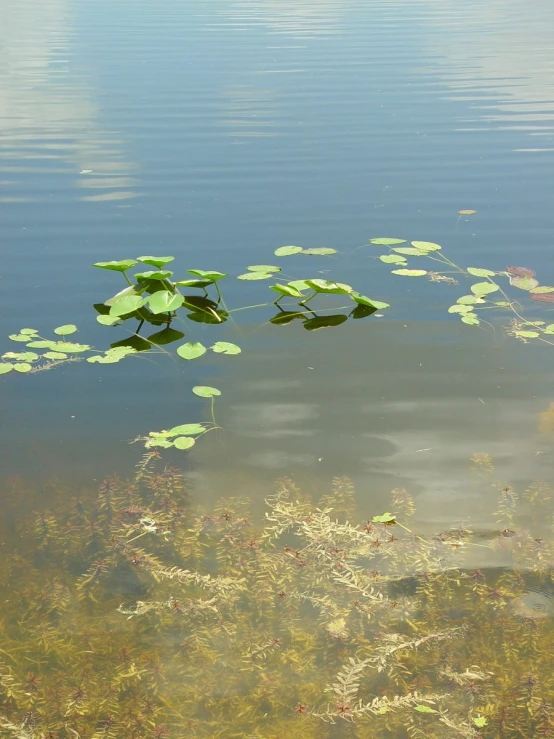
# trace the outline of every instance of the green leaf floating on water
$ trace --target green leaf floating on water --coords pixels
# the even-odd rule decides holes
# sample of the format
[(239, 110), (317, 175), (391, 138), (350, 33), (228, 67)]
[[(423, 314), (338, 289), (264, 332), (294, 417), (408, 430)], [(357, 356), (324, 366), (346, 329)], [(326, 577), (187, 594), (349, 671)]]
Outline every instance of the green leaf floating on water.
[(43, 355), (44, 358), (52, 360), (60, 360), (67, 359), (67, 354), (65, 353), (53, 351), (51, 352), (45, 352)]
[(221, 391), (216, 388), (208, 386), (195, 386), (192, 390), (193, 393), (199, 397), (208, 398), (216, 397), (221, 395)]
[(174, 293), (166, 290), (162, 290), (156, 292), (148, 298), (149, 307), (153, 314), (176, 311), (183, 303), (183, 296), (178, 293)]
[(161, 257), (153, 256), (140, 256), (142, 257), (137, 257), (137, 261), (146, 264), (156, 267), (159, 269), (174, 260), (174, 256), (159, 256)]
[(13, 370), (14, 366), (12, 363), (0, 363), (0, 375), (5, 374)]
[(281, 268), (276, 266), (268, 265), (253, 265), (246, 268), (252, 272), (262, 272), (267, 273), (276, 272), (280, 272)]
[(238, 345), (229, 342), (219, 341), (214, 344), (211, 348), (215, 353), (221, 353), (225, 354), (232, 355), (240, 354), (242, 350)]
[(471, 290), (476, 296), (481, 297), (490, 294), (499, 290), (499, 286), (493, 283), (489, 282), (480, 282), (475, 284), (471, 286)]
[(256, 281), (260, 280), (271, 279), (273, 276), (272, 272), (252, 271), (238, 276), (237, 279), (241, 280)]
[(418, 269), (399, 269), (395, 270), (392, 270), (392, 273), (398, 275), (414, 277), (427, 275), (427, 271)]
[(190, 437), (179, 437), (173, 441), (174, 447), (180, 450), (185, 450), (192, 447), (195, 443), (195, 439)]
[(514, 331), (515, 335), (521, 338), (537, 338), (541, 335), (540, 334), (539, 332), (521, 330), (523, 331)]
[(25, 373), (29, 372), (32, 368), (31, 364), (26, 363), (22, 362), (14, 365), (13, 366), (13, 370), (14, 370), (21, 373)]
[(402, 239), (382, 237), (383, 238), (378, 238), (370, 239), (369, 243), (376, 245), (392, 246), (399, 244), (406, 243), (406, 240)]
[(79, 353), (87, 351), (91, 349), (91, 346), (89, 345), (67, 342), (52, 342), (52, 346), (55, 350), (66, 353)]
[(461, 297), (457, 299), (457, 304), (466, 305), (472, 305), (480, 303), (486, 303), (483, 299), (474, 295), (461, 296)]
[(137, 261), (133, 259), (129, 259), (125, 260), (113, 261), (100, 262), (94, 263), (93, 266), (103, 269), (115, 271), (120, 272), (124, 272), (136, 265)]
[(12, 334), (8, 336), (10, 340), (18, 342), (29, 342), (30, 336), (26, 334)]
[(25, 335), (32, 336), (38, 333), (39, 332), (35, 329), (29, 328), (22, 328), (19, 333), (22, 335)]
[(190, 424), (184, 424), (173, 428), (169, 431), (163, 434), (169, 437), (176, 436), (184, 436), (195, 435), (203, 433), (207, 429), (203, 425), (196, 423)]
[(212, 282), (218, 281), (228, 276), (227, 273), (223, 273), (216, 271), (207, 271), (196, 269), (188, 269), (188, 273)]
[(448, 310), (449, 313), (462, 314), (471, 313), (473, 309), (471, 305), (456, 304), (449, 307)]
[(41, 340), (37, 340), (35, 341), (31, 341), (27, 343), (27, 348), (54, 349), (57, 345), (57, 341)]
[(413, 247), (425, 251), (434, 251), (441, 250), (441, 246), (437, 244), (432, 242), (420, 241), (412, 241), (411, 243)]
[(338, 253), (336, 249), (324, 247), (319, 247), (321, 248), (316, 248), (302, 249), (302, 253), (308, 255), (330, 255)]
[(273, 252), (278, 257), (291, 255), (299, 253), (303, 251), (302, 247), (298, 246), (284, 246), (280, 247)]
[(403, 265), (407, 264), (407, 260), (403, 257), (399, 255), (395, 254), (390, 254), (386, 255), (382, 255), (378, 258), (384, 263), (389, 264), (394, 264)]
[(539, 282), (534, 278), (528, 275), (520, 276), (516, 276), (510, 275), (509, 281), (512, 286), (526, 291), (529, 291), (539, 286)]
[(207, 350), (205, 346), (199, 342), (189, 343), (184, 344), (177, 348), (177, 354), (184, 359), (188, 360), (192, 360), (198, 358), (204, 354), (205, 354)]
[(396, 247), (392, 250), (399, 254), (406, 255), (419, 256), (423, 256), (427, 253), (423, 251), (414, 247)]
[(533, 294), (546, 294), (554, 292), (554, 287), (548, 286), (539, 286), (532, 288), (529, 292)]
[(480, 323), (478, 316), (474, 313), (469, 313), (461, 316), (461, 321), (469, 325), (479, 325)]
[(70, 335), (77, 332), (77, 326), (72, 324), (63, 325), (58, 327), (54, 329), (54, 333), (58, 335), (63, 336)]
[(425, 713), (434, 714), (438, 713), (438, 711), (428, 706), (424, 705), (418, 705), (414, 707), (415, 710), (421, 713)]
[(467, 270), (468, 273), (474, 276), (481, 277), (491, 277), (495, 276), (495, 272), (487, 269), (468, 267)]

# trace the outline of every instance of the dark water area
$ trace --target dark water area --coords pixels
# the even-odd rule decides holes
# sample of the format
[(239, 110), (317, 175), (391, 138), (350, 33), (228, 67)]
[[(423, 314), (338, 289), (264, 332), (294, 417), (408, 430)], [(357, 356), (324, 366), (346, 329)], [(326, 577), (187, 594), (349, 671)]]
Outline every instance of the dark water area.
[[(173, 255), (180, 271), (196, 268), (230, 273), (221, 286), (228, 306), (259, 306), (215, 327), (175, 319), (187, 341), (238, 343), (243, 353), (229, 357), (211, 354), (191, 363), (177, 358), (173, 346), (114, 364), (68, 363), (41, 373), (0, 375), (0, 493), (7, 521), (22, 523), (31, 510), (45, 504), (68, 516), (75, 497), (91, 498), (106, 475), (132, 475), (144, 449), (132, 440), (151, 431), (209, 419), (209, 404), (190, 393), (193, 385), (212, 385), (223, 391), (215, 406), (221, 430), (202, 438), (192, 450), (163, 452), (164, 464), (181, 467), (196, 497), (209, 507), (220, 498), (245, 497), (258, 516), (277, 479), (291, 476), (304, 491), (318, 497), (334, 477), (349, 477), (355, 486), (358, 517), (364, 519), (390, 509), (390, 489), (408, 489), (415, 499), (417, 528), (429, 536), (464, 521), (488, 545), (503, 528), (532, 527), (533, 537), (551, 540), (552, 501), (547, 495), (539, 516), (526, 489), (536, 481), (552, 484), (554, 439), (552, 347), (543, 342), (522, 342), (505, 330), (510, 320), (494, 315), (490, 325), (468, 326), (446, 310), (463, 292), (456, 286), (400, 277), (379, 261), (368, 240), (380, 236), (435, 242), (454, 263), (503, 271), (508, 264), (530, 267), (544, 285), (554, 284), (554, 4), (548, 1), (498, 0), (296, 0), (119, 0), (4, 0), (0, 5), (0, 353), (22, 349), (7, 338), (27, 325), (48, 336), (58, 325), (75, 323), (80, 331), (71, 338), (102, 349), (129, 336), (129, 328), (99, 326), (94, 307), (125, 286), (120, 274), (92, 268), (93, 262), (155, 254)], [(271, 325), (266, 283), (234, 280), (249, 264), (275, 264), (274, 249), (287, 244), (337, 249), (337, 255), (307, 259), (318, 277), (342, 281), (392, 307), (374, 316), (309, 333), (298, 323)], [(462, 567), (516, 568), (510, 547), (472, 549)], [(517, 515), (499, 522), (496, 499), (503, 484), (521, 492)], [(529, 304), (530, 320), (553, 321), (550, 303)], [(531, 596), (511, 613), (525, 616), (541, 600)], [(292, 278), (305, 277), (305, 264), (286, 263)], [(480, 473), (494, 462), (495, 484)], [(540, 597), (550, 604), (552, 581)]]

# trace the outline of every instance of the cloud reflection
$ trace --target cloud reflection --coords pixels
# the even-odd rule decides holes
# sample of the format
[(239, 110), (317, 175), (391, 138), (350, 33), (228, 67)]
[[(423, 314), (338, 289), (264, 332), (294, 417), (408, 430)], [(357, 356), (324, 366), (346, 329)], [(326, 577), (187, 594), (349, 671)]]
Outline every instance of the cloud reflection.
[[(10, 191), (1, 197), (3, 202), (22, 202), (37, 198), (29, 194), (29, 174), (37, 186), (45, 176), (74, 173), (77, 178), (77, 198), (84, 200), (124, 200), (137, 196), (133, 189), (136, 182), (130, 175), (137, 167), (124, 158), (125, 145), (119, 136), (100, 128), (101, 113), (91, 86), (76, 69), (69, 0), (50, 0), (38, 3), (34, 0), (3, 0), (0, 4), (0, 175), (10, 173), (9, 183), (2, 186)], [(107, 190), (102, 194), (83, 195), (82, 190)]]

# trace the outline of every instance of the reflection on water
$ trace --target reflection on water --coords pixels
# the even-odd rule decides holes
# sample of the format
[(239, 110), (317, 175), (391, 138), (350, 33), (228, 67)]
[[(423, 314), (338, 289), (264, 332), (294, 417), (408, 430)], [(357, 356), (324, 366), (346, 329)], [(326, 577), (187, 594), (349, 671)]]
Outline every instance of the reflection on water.
[(74, 9), (68, 0), (54, 0), (38, 3), (33, 0), (2, 0), (0, 11), (0, 173), (12, 175), (5, 184), (10, 185), (10, 193), (0, 197), (0, 203), (23, 202), (37, 199), (36, 186), (49, 187), (47, 178), (57, 174), (75, 174), (78, 190), (98, 189), (107, 191), (100, 194), (77, 194), (80, 200), (125, 200), (136, 196), (136, 180), (130, 176), (137, 166), (125, 160), (125, 143), (119, 135), (100, 129), (101, 112), (95, 100), (97, 95), (76, 63), (72, 25)]
[(302, 0), (298, 3), (291, 0), (232, 0), (229, 8), (224, 11), (233, 24), (240, 24), (247, 28), (260, 25), (269, 29), (272, 34), (281, 35), (289, 35), (296, 38), (324, 37), (338, 33), (341, 26), (340, 22), (348, 7), (343, 3), (339, 3), (335, 0)]
[[(548, 0), (542, 0), (531, 4), (516, 0), (497, 0), (485, 3), (474, 0), (462, 3), (451, 0), (422, 0), (419, 4), (425, 15), (423, 23), (428, 35), (427, 50), (435, 58), (431, 71), (453, 90), (452, 99), (470, 101), (475, 118), (466, 120), (462, 125), (463, 129), (474, 128), (484, 121), (498, 128), (527, 131), (538, 139), (535, 147), (520, 147), (526, 151), (554, 151), (550, 140), (554, 134), (554, 57), (552, 53), (552, 36), (554, 32), (554, 5)], [(540, 137), (547, 136), (550, 142), (542, 145)]]

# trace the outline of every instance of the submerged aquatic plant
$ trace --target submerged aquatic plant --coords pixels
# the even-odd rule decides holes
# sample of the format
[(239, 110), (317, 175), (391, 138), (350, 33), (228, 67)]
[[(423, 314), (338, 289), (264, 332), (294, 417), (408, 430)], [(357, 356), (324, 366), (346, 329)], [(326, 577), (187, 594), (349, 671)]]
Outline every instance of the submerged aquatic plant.
[[(106, 479), (95, 494), (85, 491), (68, 511), (66, 487), (52, 487), (49, 511), (42, 508), (43, 485), (36, 492), (14, 479), (7, 487), (3, 539), (10, 540), (10, 554), (0, 561), (0, 581), (5, 597), (0, 622), (0, 736), (31, 739), (87, 737), (314, 737), (548, 737), (554, 729), (554, 680), (551, 669), (554, 617), (543, 604), (553, 585), (554, 542), (535, 539), (520, 523), (518, 500), (524, 500), (540, 519), (548, 508), (553, 490), (541, 483), (516, 495), (494, 480), (494, 468), (475, 462), (487, 479), (484, 488), (497, 496), (498, 529), (486, 541), (460, 526), (426, 537), (414, 531), (415, 503), (406, 490), (393, 490), (390, 513), (373, 515), (366, 523), (352, 524), (356, 506), (352, 483), (341, 477), (319, 501), (312, 500), (285, 478), (267, 499), (265, 518), (257, 522), (246, 499), (224, 498), (209, 511), (200, 508), (181, 471), (163, 467), (155, 449), (143, 456), (133, 480)], [(483, 546), (511, 557), (511, 569), (475, 570), (469, 566), (472, 550)], [(36, 519), (10, 522), (10, 499), (23, 500)]]

